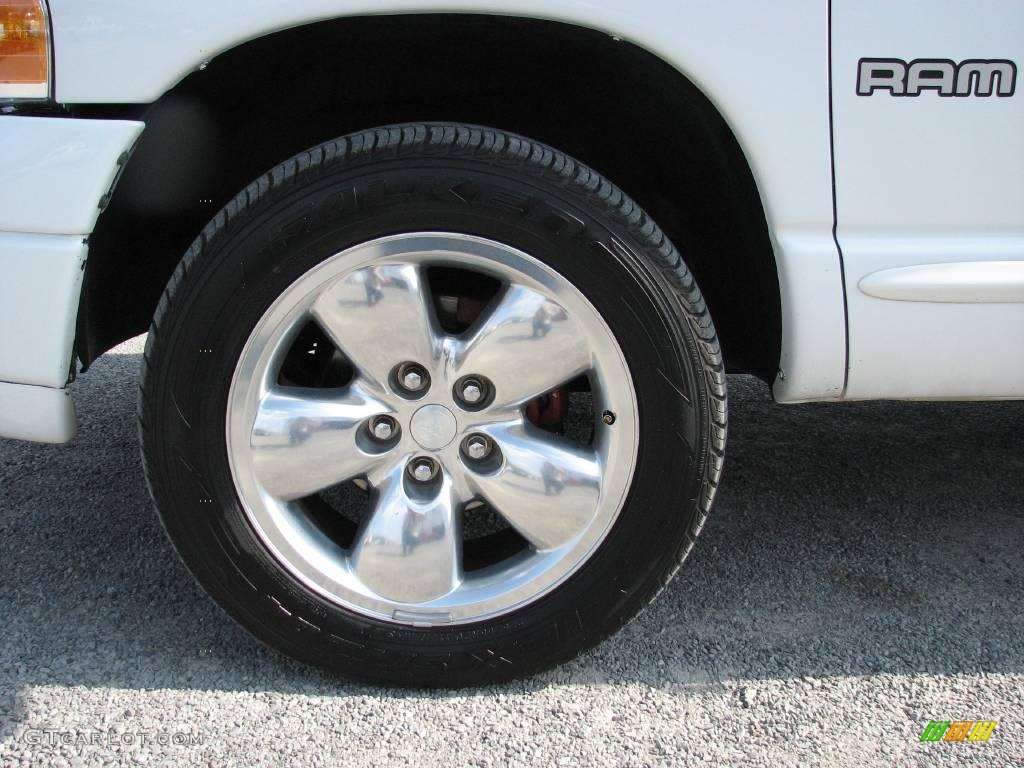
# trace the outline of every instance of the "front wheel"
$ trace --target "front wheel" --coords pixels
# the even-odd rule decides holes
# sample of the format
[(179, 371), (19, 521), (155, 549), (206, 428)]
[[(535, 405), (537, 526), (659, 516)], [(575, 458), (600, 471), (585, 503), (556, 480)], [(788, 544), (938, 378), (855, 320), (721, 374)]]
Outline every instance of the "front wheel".
[(528, 674), (571, 658), (613, 632), (650, 601), (680, 565), (705, 519), (721, 469), (725, 432), (725, 380), (715, 334), (699, 291), (674, 247), (636, 204), (595, 172), (547, 146), (500, 131), (470, 125), (397, 125), (344, 137), (297, 155), (254, 182), (218, 213), (187, 253), (166, 290), (149, 335), (139, 408), (147, 480), (169, 536), (194, 576), (228, 613), (268, 644), (303, 661), (376, 682), (440, 686), (482, 685)]

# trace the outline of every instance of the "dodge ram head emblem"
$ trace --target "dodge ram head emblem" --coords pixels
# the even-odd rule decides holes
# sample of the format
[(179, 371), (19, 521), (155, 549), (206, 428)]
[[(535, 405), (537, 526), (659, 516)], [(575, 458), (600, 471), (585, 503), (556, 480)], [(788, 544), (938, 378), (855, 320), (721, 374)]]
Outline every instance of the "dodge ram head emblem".
[(918, 96), (923, 90), (934, 90), (943, 97), (991, 96), (1008, 97), (1014, 95), (1017, 69), (1013, 61), (1002, 59), (969, 59), (959, 63), (946, 59), (917, 59), (908, 63), (900, 59), (861, 58), (858, 67), (857, 92), (858, 96), (870, 96), (877, 90), (887, 90), (894, 96)]

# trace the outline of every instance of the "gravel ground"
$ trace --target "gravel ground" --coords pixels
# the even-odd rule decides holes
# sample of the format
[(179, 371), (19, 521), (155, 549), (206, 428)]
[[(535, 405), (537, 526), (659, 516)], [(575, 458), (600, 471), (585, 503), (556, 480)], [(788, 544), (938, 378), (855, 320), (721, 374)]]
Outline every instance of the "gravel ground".
[[(81, 436), (64, 448), (0, 441), (0, 765), (150, 764), (155, 765), (672, 765), (704, 760), (749, 765), (1024, 765), (1024, 404), (867, 404), (782, 407), (773, 405), (763, 384), (746, 378), (731, 378), (731, 433), (724, 482), (712, 517), (693, 556), (655, 604), (623, 632), (574, 663), (530, 680), (499, 688), (454, 692), (390, 690), (348, 684), (282, 658), (253, 640), (210, 603), (175, 557), (152, 510), (138, 459), (134, 410), (142, 340), (136, 339), (105, 357), (76, 384)], [(997, 719), (999, 724), (987, 743), (919, 743), (918, 736), (931, 720)]]

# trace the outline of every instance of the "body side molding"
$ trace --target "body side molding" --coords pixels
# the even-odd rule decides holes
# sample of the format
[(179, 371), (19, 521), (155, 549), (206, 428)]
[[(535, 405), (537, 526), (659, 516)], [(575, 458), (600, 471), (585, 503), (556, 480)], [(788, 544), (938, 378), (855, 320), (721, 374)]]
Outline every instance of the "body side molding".
[(1003, 261), (967, 261), (907, 266), (882, 270), (867, 275), (858, 282), (860, 292), (872, 297), (897, 301), (948, 303), (1013, 303), (1024, 302), (1024, 261), (1007, 260)]

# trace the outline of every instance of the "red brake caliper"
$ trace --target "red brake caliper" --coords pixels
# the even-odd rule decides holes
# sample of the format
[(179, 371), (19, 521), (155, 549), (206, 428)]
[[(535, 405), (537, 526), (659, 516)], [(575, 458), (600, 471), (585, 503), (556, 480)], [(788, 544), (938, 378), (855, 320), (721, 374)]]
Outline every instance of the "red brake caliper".
[(534, 424), (540, 426), (547, 426), (560, 424), (566, 416), (568, 411), (568, 389), (563, 386), (556, 389), (529, 402), (526, 408), (527, 417)]

